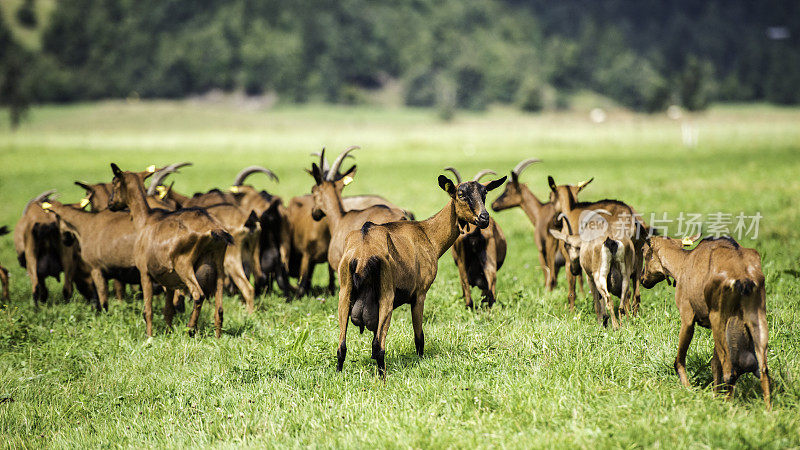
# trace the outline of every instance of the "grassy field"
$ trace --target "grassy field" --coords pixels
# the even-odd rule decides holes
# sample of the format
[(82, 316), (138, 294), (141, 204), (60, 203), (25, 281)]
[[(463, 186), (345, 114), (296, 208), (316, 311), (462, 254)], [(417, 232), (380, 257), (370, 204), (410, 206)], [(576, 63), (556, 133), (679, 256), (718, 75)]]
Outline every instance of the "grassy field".
[[(435, 181), (443, 166), (454, 165), (467, 175), (486, 167), (506, 174), (520, 159), (535, 156), (545, 161), (528, 169), (523, 177), (538, 196), (547, 196), (546, 175), (567, 183), (595, 177), (582, 199), (620, 198), (644, 213), (737, 213), (762, 214), (758, 239), (741, 241), (761, 252), (766, 279), (774, 410), (766, 412), (756, 380), (749, 374), (742, 379), (731, 402), (711, 392), (711, 336), (699, 327), (686, 362), (694, 388), (682, 388), (673, 369), (679, 323), (671, 288), (662, 285), (643, 294), (642, 314), (615, 332), (597, 328), (587, 294), (579, 296), (577, 314), (568, 312), (563, 275), (555, 292), (546, 293), (534, 249), (532, 227), (520, 210), (493, 213), (509, 239), (508, 257), (499, 274), (498, 302), (492, 310), (468, 311), (463, 307), (457, 273), (449, 253), (441, 259), (439, 275), (428, 295), (425, 314), (426, 355), (415, 356), (409, 306), (396, 310), (388, 338), (386, 382), (380, 380), (370, 356), (371, 333), (350, 332), (344, 373), (335, 373), (336, 300), (321, 294), (287, 303), (276, 295), (257, 299), (257, 312), (249, 317), (238, 299), (226, 298), (223, 338), (214, 339), (210, 307), (203, 311), (198, 337), (166, 332), (156, 301), (156, 338), (147, 345), (139, 300), (111, 301), (109, 313), (95, 314), (80, 297), (66, 304), (51, 279), (51, 304), (34, 310), (29, 282), (16, 261), (10, 235), (0, 240), (0, 260), (12, 273), (12, 299), (0, 312), (0, 447), (142, 446), (395, 447), (736, 447), (783, 448), (800, 446), (800, 282), (797, 273), (800, 231), (800, 110), (757, 106), (716, 108), (693, 119), (699, 130), (699, 146), (688, 149), (681, 144), (680, 123), (665, 118), (611, 113), (606, 123), (596, 125), (578, 113), (528, 116), (502, 110), (459, 116), (451, 124), (438, 122), (432, 111), (329, 107), (281, 107), (264, 112), (228, 103), (112, 102), (83, 105), (34, 108), (27, 123), (14, 134), (0, 127), (0, 224), (14, 225), (28, 199), (49, 188), (59, 189), (63, 201), (75, 201), (84, 194), (72, 181), (110, 180), (109, 161), (130, 169), (185, 160), (195, 163), (173, 179), (181, 193), (227, 186), (241, 167), (256, 163), (272, 168), (282, 179), (278, 185), (256, 175), (250, 180), (287, 199), (309, 191), (313, 180), (302, 170), (310, 165), (309, 152), (358, 144), (358, 173), (346, 193), (378, 193), (426, 218), (448, 200)], [(321, 285), (326, 275), (318, 268), (315, 283)], [(178, 316), (177, 331), (188, 317)]]

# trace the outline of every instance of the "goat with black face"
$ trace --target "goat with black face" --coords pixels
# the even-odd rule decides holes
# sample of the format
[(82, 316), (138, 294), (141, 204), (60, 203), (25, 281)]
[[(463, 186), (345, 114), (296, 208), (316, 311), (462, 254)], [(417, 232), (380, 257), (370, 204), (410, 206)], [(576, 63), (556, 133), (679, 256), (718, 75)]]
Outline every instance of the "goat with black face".
[(385, 375), (385, 360), (386, 338), (393, 310), (403, 304), (410, 303), (417, 354), (422, 356), (424, 349), (424, 336), (422, 328), (423, 311), (426, 294), (436, 277), (438, 260), (456, 240), (463, 226), (469, 223), (483, 229), (489, 226), (490, 218), (485, 206), (486, 193), (505, 183), (505, 177), (485, 184), (473, 181), (456, 184), (444, 176), (439, 176), (439, 185), (451, 198), (435, 216), (423, 221), (398, 221), (380, 225), (367, 222), (358, 230), (350, 232), (345, 239), (344, 250), (338, 269), (340, 280), (338, 315), (340, 331), (337, 370), (341, 371), (346, 355), (346, 332), (350, 320), (363, 331), (365, 327), (374, 333), (372, 356), (377, 362), (379, 373)]

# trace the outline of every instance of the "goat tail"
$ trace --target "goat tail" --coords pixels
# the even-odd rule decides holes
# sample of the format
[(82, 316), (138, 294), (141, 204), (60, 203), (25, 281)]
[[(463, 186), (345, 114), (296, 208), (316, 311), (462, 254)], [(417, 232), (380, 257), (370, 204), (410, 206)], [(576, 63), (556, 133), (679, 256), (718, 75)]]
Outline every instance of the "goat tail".
[(7, 226), (3, 225), (5, 226), (0, 227), (0, 236), (8, 234), (10, 231)]
[(231, 234), (221, 229), (216, 229), (211, 231), (211, 236), (215, 239), (226, 243), (226, 245), (234, 245), (234, 240)]
[(741, 296), (746, 297), (752, 295), (756, 289), (757, 285), (753, 280), (744, 278), (746, 279), (731, 280), (729, 285), (733, 290), (737, 294)]
[(619, 241), (609, 238), (611, 237), (606, 237), (606, 240), (604, 241), (604, 245), (609, 251), (612, 256), (616, 255), (617, 251), (618, 250), (620, 245)]

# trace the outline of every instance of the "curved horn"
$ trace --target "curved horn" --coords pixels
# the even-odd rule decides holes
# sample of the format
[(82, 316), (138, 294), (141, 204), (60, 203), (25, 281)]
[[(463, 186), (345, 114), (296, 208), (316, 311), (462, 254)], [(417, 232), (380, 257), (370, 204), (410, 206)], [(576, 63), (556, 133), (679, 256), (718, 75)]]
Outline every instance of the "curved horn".
[(186, 166), (190, 166), (194, 164), (191, 162), (181, 162), (183, 163), (178, 163), (172, 164), (168, 166), (161, 170), (168, 170), (171, 172), (175, 172), (179, 169)]
[(472, 181), (478, 182), (483, 176), (490, 175), (496, 175), (496, 172), (493, 171), (488, 169), (484, 169), (480, 171), (473, 177)]
[(530, 165), (534, 163), (541, 162), (541, 160), (537, 158), (530, 158), (520, 162), (512, 171), (512, 173), (518, 176), (520, 175), (522, 171)]
[(233, 183), (234, 186), (241, 186), (247, 177), (254, 173), (262, 173), (266, 175), (273, 180), (277, 182), (279, 181), (278, 178), (272, 171), (261, 166), (250, 166), (241, 170), (237, 175)]
[(351, 151), (361, 148), (357, 146), (350, 146), (337, 156), (326, 176), (326, 181), (334, 181), (337, 174), (342, 163)]
[(179, 168), (192, 165), (192, 162), (184, 162), (182, 163), (177, 163), (169, 165), (160, 170), (155, 173), (151, 182), (146, 192), (146, 196), (154, 196), (157, 192), (156, 187), (163, 184), (163, 180), (171, 173), (177, 172)]
[(456, 183), (459, 184), (463, 181), (460, 174), (456, 168), (449, 166), (442, 169), (446, 171), (451, 171), (454, 175), (456, 179)]
[(42, 201), (46, 200), (52, 195), (56, 193), (56, 189), (50, 189), (38, 195), (30, 200), (29, 200), (24, 209), (24, 211), (27, 211), (31, 204)]
[(570, 222), (566, 215), (562, 212), (557, 216), (557, 220), (563, 220), (566, 224), (570, 235), (574, 234), (573, 233)]
[(163, 184), (163, 181), (169, 174), (174, 172), (176, 170), (172, 170), (172, 165), (170, 165), (155, 173), (155, 174), (146, 192), (146, 196), (151, 196), (156, 195), (157, 191), (157, 187)]

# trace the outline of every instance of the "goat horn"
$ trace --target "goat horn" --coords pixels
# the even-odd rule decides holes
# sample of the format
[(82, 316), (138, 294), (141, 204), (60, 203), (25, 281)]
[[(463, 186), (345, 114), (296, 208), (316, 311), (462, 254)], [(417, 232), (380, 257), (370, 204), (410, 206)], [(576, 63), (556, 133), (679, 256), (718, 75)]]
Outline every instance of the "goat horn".
[(324, 156), (325, 152), (324, 146), (321, 152), (313, 152), (309, 155), (313, 156), (317, 156), (320, 158), (319, 165), (319, 166), (323, 173), (327, 173), (328, 170), (330, 166), (329, 165), (327, 160)]
[(146, 196), (154, 196), (157, 192), (157, 186), (162, 185), (164, 178), (170, 174), (178, 171), (178, 169), (186, 166), (190, 166), (193, 164), (190, 162), (185, 162), (181, 163), (177, 163), (169, 165), (156, 172), (146, 192)]
[(263, 173), (273, 180), (277, 182), (279, 181), (277, 176), (270, 170), (260, 166), (249, 166), (249, 167), (242, 169), (237, 175), (233, 183), (234, 186), (241, 186), (246, 178), (250, 175), (254, 173)]
[(488, 169), (484, 169), (480, 171), (474, 176), (474, 177), (472, 181), (478, 182), (483, 176), (490, 175), (496, 175), (496, 172), (493, 171)]
[(520, 162), (512, 171), (512, 173), (518, 176), (520, 175), (522, 171), (530, 165), (534, 163), (541, 162), (541, 160), (536, 158), (530, 158)]
[(449, 166), (443, 169), (443, 170), (447, 171), (451, 171), (454, 175), (456, 179), (457, 184), (459, 184), (463, 181), (459, 172), (456, 168)]
[(570, 235), (572, 235), (573, 234), (570, 222), (566, 215), (562, 212), (557, 217), (558, 220), (563, 220), (566, 224)]
[(52, 195), (56, 193), (56, 189), (50, 189), (29, 200), (24, 209), (24, 211), (27, 211), (31, 204), (45, 200), (46, 200)]
[(326, 181), (334, 181), (337, 174), (342, 163), (351, 151), (361, 148), (357, 146), (350, 146), (341, 153), (337, 157), (330, 168), (325, 178)]

